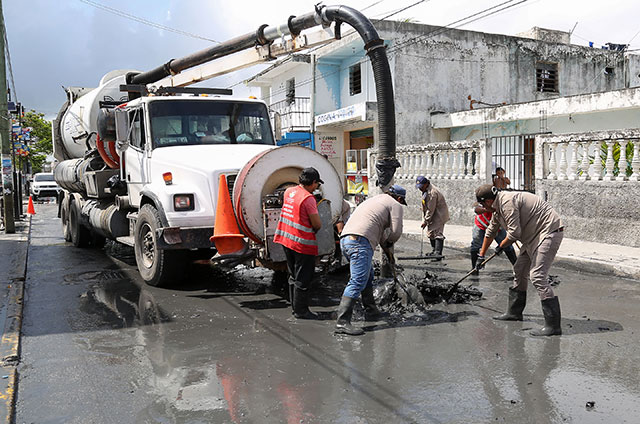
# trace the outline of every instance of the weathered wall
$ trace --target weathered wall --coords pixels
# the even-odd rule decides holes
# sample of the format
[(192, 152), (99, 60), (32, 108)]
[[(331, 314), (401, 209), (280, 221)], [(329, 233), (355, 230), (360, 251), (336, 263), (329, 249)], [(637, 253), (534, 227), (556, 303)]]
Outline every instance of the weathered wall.
[[(640, 85), (640, 75), (625, 72), (627, 60), (630, 69), (635, 69), (640, 59), (632, 54), (626, 61), (623, 53), (572, 45), (550, 43), (517, 37), (460, 30), (446, 30), (434, 26), (387, 21), (380, 21), (375, 24), (384, 39), (391, 40), (389, 55), (393, 60), (394, 86), (398, 126), (397, 133), (398, 145), (430, 142), (430, 113), (436, 111), (452, 112), (469, 109), (469, 95), (474, 99), (493, 104), (505, 103), (510, 104), (578, 94), (611, 90)], [(542, 93), (536, 91), (535, 69), (537, 61), (558, 63), (558, 93)], [(614, 71), (606, 76), (603, 72), (605, 67), (612, 67)], [(421, 37), (420, 42), (414, 42), (417, 37)]]
[(640, 210), (639, 206), (640, 192), (640, 184), (632, 182), (621, 182), (587, 181), (583, 182), (550, 180), (536, 180), (536, 193), (544, 199), (545, 197), (561, 216), (566, 228), (565, 236), (569, 238), (606, 243), (640, 247)]
[[(474, 217), (473, 206), (475, 202), (475, 189), (484, 183), (480, 180), (460, 180), (432, 179), (431, 183), (440, 190), (443, 194), (447, 203), (451, 217), (449, 224), (462, 225), (468, 226), (472, 225)], [(405, 210), (404, 218), (412, 220), (422, 220), (421, 205), (421, 193), (415, 186), (415, 179), (410, 180), (399, 178), (395, 182), (407, 189), (407, 206)]]

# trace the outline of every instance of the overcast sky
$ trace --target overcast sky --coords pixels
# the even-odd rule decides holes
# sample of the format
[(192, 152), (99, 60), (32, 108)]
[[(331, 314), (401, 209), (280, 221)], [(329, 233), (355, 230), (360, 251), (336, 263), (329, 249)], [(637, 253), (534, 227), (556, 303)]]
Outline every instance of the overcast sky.
[[(149, 70), (173, 58), (179, 58), (209, 46), (213, 43), (196, 37), (221, 41), (256, 30), (262, 24), (277, 25), (285, 22), (289, 15), (299, 15), (312, 11), (315, 0), (229, 1), (207, 0), (3, 0), (3, 8), (17, 97), (28, 108), (45, 113), (48, 119), (54, 117), (65, 98), (62, 86), (95, 86), (104, 74), (113, 69), (130, 69)], [(571, 43), (585, 45), (592, 40), (598, 47), (608, 42), (631, 45), (632, 49), (640, 49), (640, 2), (636, 0), (526, 0), (510, 9), (461, 27), (465, 29), (513, 35), (535, 26), (570, 31), (577, 22)], [(413, 4), (418, 4), (394, 15), (391, 19), (410, 19), (414, 22), (444, 26), (507, 0), (497, 0), (347, 0), (325, 4), (345, 4), (360, 10), (370, 18), (381, 18)], [(255, 67), (240, 73), (230, 74), (206, 84), (213, 87), (227, 87), (245, 79), (264, 67)], [(176, 33), (121, 16), (124, 14), (191, 34)], [(115, 9), (115, 13), (99, 8), (96, 4)], [(248, 94), (247, 89), (236, 88), (236, 93)], [(512, 0), (511, 4), (523, 0)]]

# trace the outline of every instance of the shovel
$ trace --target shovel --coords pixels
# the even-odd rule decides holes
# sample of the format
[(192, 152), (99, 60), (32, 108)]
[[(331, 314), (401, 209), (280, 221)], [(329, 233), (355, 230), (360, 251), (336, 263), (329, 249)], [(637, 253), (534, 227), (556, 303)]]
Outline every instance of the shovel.
[[(444, 300), (448, 302), (452, 296), (455, 291), (462, 282), (471, 275), (472, 275), (476, 268), (474, 268), (459, 280), (451, 286), (451, 287), (442, 297)], [(497, 253), (493, 253), (493, 254), (485, 259), (481, 264), (481, 266), (483, 266), (496, 256), (497, 256)]]
[(424, 306), (425, 302), (423, 297), (419, 290), (415, 286), (411, 286), (411, 290), (402, 282), (399, 280), (395, 264), (395, 260), (393, 254), (387, 249), (382, 249), (388, 258), (391, 265), (394, 281), (405, 293), (407, 296), (408, 301), (413, 303), (423, 312), (427, 312)]

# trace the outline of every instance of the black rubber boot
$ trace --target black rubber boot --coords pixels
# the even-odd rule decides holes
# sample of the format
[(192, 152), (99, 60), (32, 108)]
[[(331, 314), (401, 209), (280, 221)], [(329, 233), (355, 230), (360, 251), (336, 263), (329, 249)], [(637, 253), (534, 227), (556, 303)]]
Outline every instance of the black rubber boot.
[(534, 336), (545, 336), (560, 335), (562, 334), (561, 323), (561, 314), (559, 302), (557, 296), (550, 299), (541, 300), (543, 314), (545, 319), (545, 326), (538, 330), (533, 330), (529, 333)]
[(364, 309), (365, 321), (379, 321), (389, 315), (379, 310), (375, 302), (373, 291), (373, 286), (369, 284), (361, 293), (361, 299)]
[(295, 290), (295, 286), (293, 283), (289, 283), (289, 299), (291, 307), (291, 312), (293, 316), (294, 313), (294, 308)]
[(306, 319), (313, 320), (318, 319), (318, 315), (315, 314), (310, 311), (308, 305), (309, 293), (309, 289), (304, 289), (300, 287), (294, 286), (294, 292), (293, 313), (294, 317), (298, 319)]
[(516, 265), (515, 264), (517, 260), (517, 255), (513, 249), (508, 249), (510, 250), (505, 250), (505, 254), (512, 265)]
[(442, 255), (444, 244), (444, 239), (435, 239), (435, 250), (433, 254), (434, 258), (432, 259), (435, 261), (441, 261), (443, 257)]
[(432, 250), (428, 255), (434, 256), (433, 255), (435, 254), (436, 250), (436, 239), (430, 239), (431, 247), (432, 245)]
[(523, 321), (523, 311), (526, 305), (527, 291), (520, 291), (510, 287), (509, 292), (508, 309), (506, 313), (502, 315), (498, 316), (494, 316), (493, 319), (497, 320), (510, 321)]
[(478, 255), (478, 251), (471, 251), (471, 259), (472, 267), (473, 271), (471, 275), (477, 275), (479, 274), (478, 270), (475, 269), (476, 267)]
[(351, 321), (354, 306), (356, 299), (351, 298), (346, 296), (342, 296), (340, 304), (338, 308), (337, 315), (337, 320), (334, 332), (339, 334), (356, 335), (360, 335), (364, 334), (364, 330), (358, 327), (352, 326)]

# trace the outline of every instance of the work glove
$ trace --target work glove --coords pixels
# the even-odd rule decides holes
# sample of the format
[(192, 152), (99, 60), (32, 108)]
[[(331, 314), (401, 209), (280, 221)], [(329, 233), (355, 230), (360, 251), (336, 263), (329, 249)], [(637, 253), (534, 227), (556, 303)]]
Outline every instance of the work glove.
[(477, 259), (475, 270), (478, 271), (484, 268), (484, 264), (482, 263), (486, 260), (485, 256), (478, 256)]
[(495, 250), (495, 254), (498, 255), (500, 255), (504, 250), (504, 248), (503, 247), (499, 245)]

